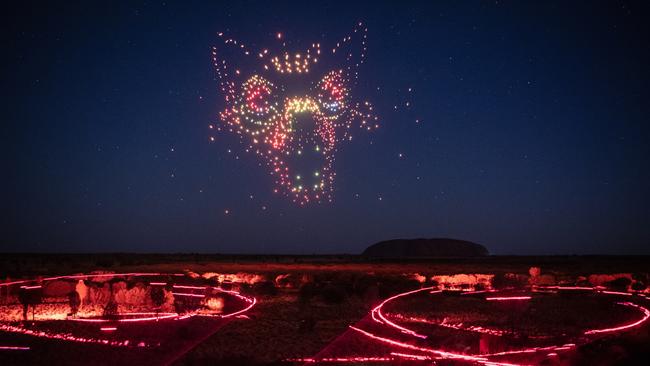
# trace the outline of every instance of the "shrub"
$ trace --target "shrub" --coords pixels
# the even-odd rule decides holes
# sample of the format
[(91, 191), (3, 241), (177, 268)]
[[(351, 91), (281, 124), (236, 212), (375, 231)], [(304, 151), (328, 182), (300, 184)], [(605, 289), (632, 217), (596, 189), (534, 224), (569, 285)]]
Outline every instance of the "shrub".
[(628, 278), (624, 277), (620, 277), (616, 279), (606, 283), (606, 286), (612, 289), (620, 291), (626, 291), (630, 285), (632, 281)]
[(524, 285), (517, 279), (516, 275), (500, 273), (496, 273), (492, 280), (492, 288), (499, 290), (507, 288), (518, 288)]
[(103, 313), (103, 317), (111, 319), (116, 317), (118, 313), (118, 306), (116, 302), (112, 299), (104, 306)]
[(153, 303), (155, 307), (159, 308), (160, 307), (164, 304), (165, 300), (165, 294), (163, 288), (160, 286), (152, 286), (151, 289), (150, 295)]
[(636, 291), (643, 291), (645, 290), (647, 286), (644, 283), (640, 282), (636, 282), (632, 284), (631, 288)]
[(277, 294), (277, 289), (272, 281), (262, 281), (254, 284), (252, 288), (253, 292), (256, 294), (264, 296), (273, 296)]

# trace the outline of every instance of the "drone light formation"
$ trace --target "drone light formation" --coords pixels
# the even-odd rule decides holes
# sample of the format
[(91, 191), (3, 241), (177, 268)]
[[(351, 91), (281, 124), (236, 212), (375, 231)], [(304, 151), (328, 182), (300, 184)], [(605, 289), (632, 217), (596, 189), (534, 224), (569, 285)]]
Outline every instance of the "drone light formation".
[[(354, 127), (370, 131), (378, 127), (377, 117), (372, 114), (372, 106), (368, 101), (360, 102), (352, 98), (351, 89), (358, 80), (358, 68), (365, 61), (367, 29), (359, 22), (351, 35), (344, 38), (331, 49), (325, 50), (320, 43), (314, 43), (304, 52), (288, 52), (282, 33), (277, 33), (275, 39), (281, 43), (281, 49), (275, 53), (267, 48), (254, 51), (234, 39), (226, 38), (222, 32), (217, 35), (224, 41), (224, 48), (212, 47), (212, 58), (227, 106), (220, 114), (221, 123), (217, 129), (213, 124), (209, 126), (211, 130), (225, 130), (238, 135), (246, 152), (253, 152), (260, 157), (275, 181), (273, 192), (283, 194), (302, 206), (311, 202), (332, 201), (336, 173), (334, 167), (335, 155), (341, 142), (351, 140)], [(214, 141), (214, 136), (210, 136), (210, 141)]]

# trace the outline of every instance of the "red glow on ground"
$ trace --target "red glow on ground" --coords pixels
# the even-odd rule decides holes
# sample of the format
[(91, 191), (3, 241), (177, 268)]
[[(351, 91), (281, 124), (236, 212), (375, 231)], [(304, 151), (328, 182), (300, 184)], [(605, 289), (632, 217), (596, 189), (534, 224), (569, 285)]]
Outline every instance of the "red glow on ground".
[[(530, 363), (521, 358), (542, 357), (558, 357), (559, 353), (575, 350), (578, 346), (574, 343), (555, 345), (533, 346), (491, 353), (471, 354), (422, 345), (422, 341), (426, 336), (395, 322), (399, 320), (445, 327), (458, 330), (475, 332), (497, 337), (512, 335), (514, 332), (458, 323), (450, 323), (445, 319), (441, 322), (394, 313), (387, 314), (382, 310), (386, 305), (395, 300), (407, 296), (425, 292), (436, 295), (442, 291), (431, 287), (427, 287), (398, 294), (388, 298), (371, 310), (369, 319), (377, 326), (367, 327), (369, 321), (361, 322), (355, 326), (350, 326), (351, 330), (373, 341), (381, 343), (389, 347), (396, 347), (406, 351), (390, 351), (390, 357), (382, 356), (368, 356), (316, 357), (297, 360), (309, 363), (328, 362), (340, 362), (359, 363), (376, 361), (381, 362), (395, 361), (399, 359), (417, 361), (454, 360), (489, 366), (519, 366)], [(618, 304), (638, 310), (643, 315), (638, 319), (629, 323), (607, 328), (586, 330), (583, 335), (593, 335), (626, 331), (640, 326), (650, 320), (650, 310), (640, 305), (630, 302), (619, 302)], [(606, 291), (601, 288), (574, 286), (550, 286), (533, 289), (542, 292), (573, 291), (586, 292), (597, 294), (631, 296), (632, 294), (624, 292)], [(519, 296), (495, 296), (485, 297), (484, 301), (525, 301), (530, 300), (534, 297), (527, 295)], [(468, 294), (478, 294), (499, 292), (494, 290), (484, 291), (467, 291)], [(420, 339), (409, 342), (402, 339), (405, 335)], [(583, 344), (591, 342), (594, 338), (578, 338)], [(537, 339), (552, 339), (552, 336), (542, 336), (531, 337)], [(403, 336), (389, 336), (391, 330), (396, 331)], [(395, 359), (386, 360), (391, 357)]]
[[(38, 325), (58, 318), (41, 314), (38, 320), (30, 322), (27, 328), (24, 323), (0, 322), (0, 331), (22, 334), (41, 338), (91, 344), (100, 344), (119, 347), (146, 347), (158, 345), (127, 339), (107, 339), (102, 337), (100, 332), (109, 333), (118, 330), (115, 324), (120, 323), (138, 324), (139, 327), (147, 327), (149, 322), (156, 322), (166, 320), (176, 320), (180, 321), (197, 316), (216, 318), (241, 317), (256, 304), (257, 300), (253, 297), (244, 296), (235, 291), (223, 289), (219, 287), (208, 286), (173, 285), (175, 289), (210, 291), (218, 292), (227, 296), (212, 300), (223, 302), (227, 299), (236, 299), (235, 304), (241, 305), (227, 313), (221, 313), (222, 309), (211, 309), (207, 307), (200, 306), (181, 315), (175, 312), (130, 312), (120, 313), (105, 317), (92, 317), (88, 318), (68, 317), (63, 322), (84, 323), (100, 323), (105, 325), (95, 329), (97, 336), (81, 336), (67, 332), (59, 332), (51, 330), (44, 330)], [(51, 277), (35, 280), (25, 280), (0, 283), (0, 287), (6, 287), (15, 285), (27, 290), (40, 288), (50, 281), (86, 279), (131, 277), (186, 277), (182, 274), (148, 273), (134, 272), (130, 273), (89, 274)], [(188, 292), (172, 292), (173, 296), (203, 298), (207, 295)], [(166, 286), (167, 282), (153, 282), (149, 285), (156, 286)]]

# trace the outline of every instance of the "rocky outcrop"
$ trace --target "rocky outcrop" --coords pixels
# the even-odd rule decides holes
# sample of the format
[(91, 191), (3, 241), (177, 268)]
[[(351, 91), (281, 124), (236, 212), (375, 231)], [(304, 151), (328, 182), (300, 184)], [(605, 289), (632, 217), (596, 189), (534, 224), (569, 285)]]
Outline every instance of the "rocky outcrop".
[(389, 258), (415, 258), (438, 257), (470, 257), (485, 256), (489, 254), (487, 249), (482, 245), (463, 240), (438, 238), (432, 239), (399, 239), (384, 241), (374, 244), (367, 248), (362, 254), (363, 256)]

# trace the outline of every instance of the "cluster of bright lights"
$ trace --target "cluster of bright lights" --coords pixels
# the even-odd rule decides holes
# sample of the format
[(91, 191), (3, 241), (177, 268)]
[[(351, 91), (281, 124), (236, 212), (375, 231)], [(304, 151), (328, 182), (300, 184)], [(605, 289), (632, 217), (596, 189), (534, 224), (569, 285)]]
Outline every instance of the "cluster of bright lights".
[[(285, 194), (301, 205), (311, 202), (331, 201), (336, 173), (333, 167), (338, 143), (352, 139), (351, 131), (354, 126), (370, 131), (378, 126), (376, 117), (372, 115), (372, 107), (369, 102), (354, 102), (350, 95), (350, 89), (358, 78), (358, 68), (365, 60), (367, 30), (360, 22), (354, 30), (354, 36), (347, 36), (329, 52), (322, 52), (320, 43), (314, 43), (304, 53), (291, 53), (283, 50), (277, 55), (268, 49), (252, 52), (244, 45), (233, 39), (227, 39), (220, 33), (226, 47), (234, 47), (242, 62), (253, 61), (260, 66), (251, 71), (244, 72), (228, 63), (217, 47), (213, 47), (212, 56), (226, 102), (226, 109), (219, 114), (227, 131), (238, 134), (246, 152), (253, 152), (263, 159), (276, 183), (274, 192)], [(298, 171), (293, 160), (312, 159), (319, 162), (309, 171)], [(327, 58), (341, 58), (341, 63), (334, 69), (317, 70), (316, 65), (325, 67)], [(286, 85), (297, 80), (309, 86), (293, 94)], [(321, 78), (317, 81), (309, 81), (306, 76), (320, 71)], [(353, 40), (358, 42), (359, 50), (355, 53), (347, 49), (353, 45)], [(282, 43), (282, 49), (287, 46), (279, 32), (277, 37)]]
[[(382, 356), (358, 356), (316, 357), (295, 360), (309, 363), (330, 362), (350, 363), (379, 362), (391, 361), (399, 359), (421, 361), (428, 360), (455, 360), (489, 366), (521, 366), (521, 362), (505, 360), (507, 358), (522, 356), (531, 357), (536, 354), (544, 355), (548, 357), (557, 357), (559, 353), (575, 349), (577, 345), (573, 343), (557, 345), (530, 347), (499, 352), (482, 354), (470, 354), (448, 351), (443, 349), (420, 345), (419, 341), (428, 337), (397, 323), (397, 321), (426, 324), (464, 331), (474, 332), (494, 336), (511, 336), (514, 332), (498, 329), (494, 329), (457, 323), (449, 323), (446, 319), (441, 322), (437, 322), (423, 318), (409, 317), (396, 313), (384, 314), (383, 307), (397, 299), (421, 293), (442, 294), (447, 293), (435, 287), (428, 287), (395, 295), (383, 301), (370, 312), (370, 319), (382, 328), (382, 333), (392, 330), (406, 336), (414, 337), (414, 341), (409, 342), (402, 340), (403, 336), (394, 336), (380, 335), (370, 327), (362, 327), (363, 321), (357, 326), (350, 326), (351, 330), (372, 340), (388, 346), (410, 351), (409, 353), (391, 352), (390, 357)], [(638, 320), (612, 327), (586, 330), (580, 338), (580, 342), (587, 342), (591, 340), (590, 336), (626, 331), (644, 325), (650, 318), (650, 310), (643, 306), (627, 301), (618, 304), (638, 311), (642, 315)], [(546, 288), (535, 288), (533, 292), (566, 291), (581, 291), (600, 294), (622, 296), (634, 296), (625, 292), (605, 291), (600, 288), (569, 286), (550, 286)], [(482, 296), (483, 300), (492, 302), (509, 301), (526, 301), (533, 298), (532, 294), (523, 296)], [(461, 294), (476, 295), (490, 294), (498, 291), (492, 290), (468, 291)], [(641, 297), (648, 298), (642, 294), (637, 294)]]
[[(309, 73), (309, 66), (318, 62), (318, 56), (321, 52), (319, 43), (314, 43), (310, 49), (303, 55), (299, 53), (292, 55), (287, 52), (286, 51), (282, 57), (275, 56), (270, 60), (275, 70), (280, 73), (285, 73), (291, 74), (292, 72), (301, 73)], [(258, 54), (260, 58), (264, 58), (267, 53), (264, 53), (265, 50)], [(264, 64), (264, 69), (268, 70), (268, 65)], [(312, 58), (312, 49), (315, 55)]]

